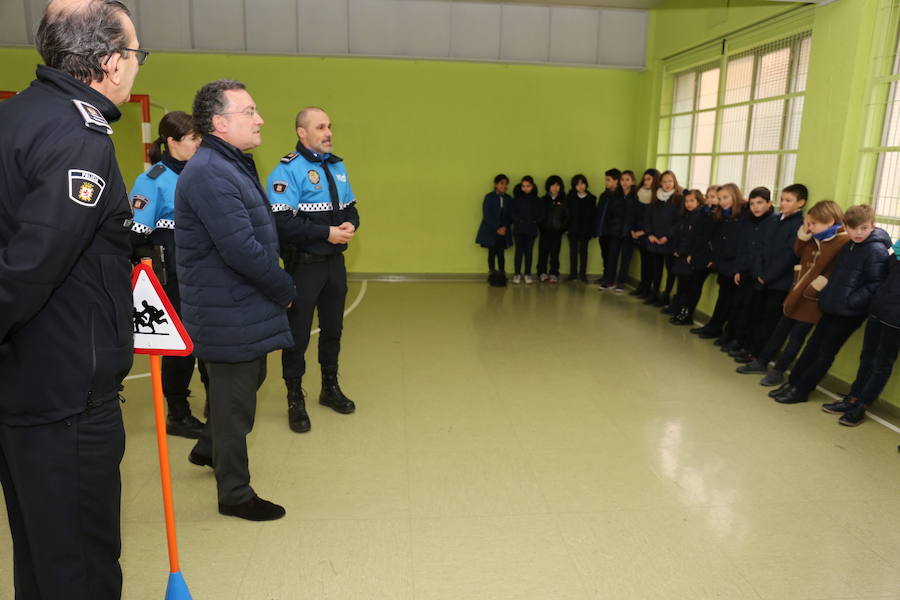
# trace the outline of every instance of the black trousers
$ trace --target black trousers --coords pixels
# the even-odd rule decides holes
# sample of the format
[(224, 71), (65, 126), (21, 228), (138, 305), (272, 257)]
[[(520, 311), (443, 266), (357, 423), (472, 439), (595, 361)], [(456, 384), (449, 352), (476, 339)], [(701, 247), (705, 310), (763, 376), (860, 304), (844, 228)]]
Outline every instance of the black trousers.
[(306, 373), (305, 355), (310, 339), (314, 311), (318, 311), (318, 316), (320, 331), (318, 345), (318, 360), (321, 365), (337, 366), (343, 325), (344, 306), (347, 293), (347, 277), (343, 253), (328, 257), (324, 262), (297, 265), (294, 269), (293, 275), (297, 293), (292, 308), (288, 310), (288, 317), (295, 344), (293, 348), (285, 349), (282, 354), (283, 379), (299, 379)]
[[(515, 274), (523, 274), (530, 275), (531, 273), (533, 258), (533, 248), (536, 236), (528, 234), (515, 234), (514, 238), (515, 246)], [(524, 259), (524, 274), (521, 267)]]
[(586, 279), (588, 254), (589, 238), (570, 235), (568, 237), (569, 242), (570, 262), (570, 276)]
[(695, 271), (688, 275), (684, 275), (678, 276), (678, 298), (672, 302), (676, 302), (676, 309), (687, 309), (689, 314), (692, 315), (699, 301), (708, 272), (705, 268), (699, 271)]
[(560, 272), (560, 262), (559, 257), (562, 240), (562, 232), (550, 231), (544, 231), (540, 232), (537, 267), (536, 272), (539, 274), (549, 274), (559, 276)]
[(788, 340), (786, 344), (774, 366), (775, 371), (785, 372), (797, 356), (802, 348), (807, 336), (814, 325), (809, 323), (800, 322), (783, 315), (779, 321), (773, 333), (760, 353), (757, 359), (765, 366), (771, 360)]
[[(189, 387), (193, 374), (196, 360), (194, 355), (181, 357), (177, 356), (162, 356), (162, 380), (163, 392), (167, 402), (169, 417), (180, 418), (191, 414), (188, 398), (191, 394)], [(180, 316), (181, 310), (180, 294), (178, 284), (173, 274), (169, 274), (164, 290), (176, 311)], [(208, 385), (208, 378), (203, 361), (199, 361), (200, 378), (205, 389)]]
[(216, 476), (218, 502), (225, 504), (240, 504), (253, 498), (256, 494), (251, 487), (246, 437), (252, 430), (255, 419), (257, 391), (266, 378), (266, 355), (254, 360), (237, 363), (226, 363), (208, 362), (207, 367), (210, 378), (210, 415), (193, 451), (199, 454), (212, 457)]
[(900, 329), (886, 325), (875, 318), (870, 318), (866, 326), (858, 370), (850, 391), (850, 395), (858, 399), (867, 407), (872, 405), (879, 397), (890, 377), (900, 349)]
[(488, 266), (490, 271), (505, 271), (505, 251), (507, 247), (506, 241), (506, 237), (496, 233), (493, 246), (488, 248)]
[(622, 286), (627, 282), (630, 272), (630, 267), (636, 246), (635, 242), (631, 238), (629, 233), (628, 238), (623, 238), (621, 248), (619, 270), (616, 279), (617, 285)]
[(112, 399), (65, 420), (45, 425), (22, 427), (0, 426), (0, 482), (3, 487), (13, 544), (15, 599), (20, 600), (113, 600), (121, 597), (122, 578), (119, 561), (121, 549), (120, 520), (121, 481), (119, 468), (126, 444), (119, 399)]
[(732, 305), (737, 288), (733, 281), (733, 277), (726, 275), (718, 274), (717, 278), (718, 292), (717, 299), (712, 316), (706, 325), (709, 330), (715, 332), (723, 332), (727, 323), (732, 310)]
[(732, 299), (731, 312), (728, 318), (727, 333), (727, 338), (737, 340), (743, 344), (747, 342), (747, 333), (751, 318), (751, 308), (754, 291), (754, 284), (749, 273), (741, 273), (741, 277), (740, 284), (735, 286), (734, 294)]
[(635, 240), (635, 246), (638, 248), (640, 256), (640, 269), (641, 277), (639, 286), (646, 290), (650, 290), (652, 277), (649, 253), (646, 247), (643, 243), (639, 243)]
[(865, 320), (865, 316), (843, 316), (831, 314), (824, 314), (816, 327), (803, 352), (792, 370), (789, 381), (802, 393), (806, 394), (814, 390), (817, 385), (827, 373), (843, 345)]
[[(624, 268), (620, 269), (619, 265), (620, 259), (623, 255), (623, 247), (626, 243), (624, 238), (613, 236), (602, 236), (600, 239), (603, 261), (603, 281), (609, 284), (619, 283), (624, 284), (627, 274), (627, 270), (628, 264), (623, 264)], [(630, 251), (629, 253), (629, 263), (630, 261)]]
[(664, 293), (670, 295), (675, 283), (675, 276), (672, 272), (672, 266), (674, 259), (672, 254), (660, 254), (647, 252), (649, 263), (650, 285), (651, 291), (655, 294), (659, 293), (661, 288), (662, 282), (663, 269), (665, 268), (667, 275)]

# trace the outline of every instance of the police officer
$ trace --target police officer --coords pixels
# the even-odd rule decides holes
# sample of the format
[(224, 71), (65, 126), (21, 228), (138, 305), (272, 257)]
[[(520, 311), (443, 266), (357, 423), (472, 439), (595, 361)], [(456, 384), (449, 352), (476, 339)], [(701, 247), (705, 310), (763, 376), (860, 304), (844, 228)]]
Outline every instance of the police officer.
[(354, 412), (355, 404), (344, 395), (338, 383), (338, 364), (347, 282), (343, 253), (359, 225), (356, 201), (342, 159), (332, 153), (332, 131), (329, 116), (322, 108), (308, 107), (298, 112), (295, 123), (298, 140), (295, 151), (284, 156), (269, 177), (267, 183), (269, 198), (276, 221), (286, 269), (293, 275), (298, 295), (288, 314), (295, 347), (284, 350), (282, 356), (283, 375), (287, 389), (289, 427), (297, 433), (308, 432), (311, 427), (301, 383), (306, 368), (304, 356), (309, 342), (314, 310), (318, 310), (320, 330), (318, 356), (322, 372), (322, 386), (319, 403), (345, 415)]
[(17, 599), (109, 600), (121, 596), (120, 546), (120, 463), (124, 450), (124, 434), (118, 392), (131, 365), (133, 348), (130, 243), (131, 211), (125, 186), (117, 164), (109, 124), (121, 117), (116, 105), (126, 101), (146, 51), (141, 50), (127, 7), (114, 0), (53, 0), (46, 9), (36, 34), (36, 46), (45, 63), (28, 89), (0, 105), (0, 288), (0, 473), (14, 549), (14, 582)]
[[(150, 146), (150, 159), (154, 163), (148, 171), (138, 176), (130, 194), (133, 211), (132, 239), (138, 257), (152, 257), (167, 296), (177, 312), (181, 313), (180, 293), (177, 280), (174, 230), (175, 226), (175, 187), (181, 171), (200, 145), (200, 135), (193, 131), (193, 117), (182, 111), (174, 111), (164, 115), (159, 124), (159, 136)], [(168, 408), (166, 428), (168, 434), (194, 439), (199, 438), (204, 424), (192, 415), (188, 399), (190, 395), (189, 385), (194, 371), (195, 357), (191, 356), (164, 356), (162, 360), (162, 385)], [(200, 361), (200, 376), (205, 386), (209, 383), (204, 363)]]

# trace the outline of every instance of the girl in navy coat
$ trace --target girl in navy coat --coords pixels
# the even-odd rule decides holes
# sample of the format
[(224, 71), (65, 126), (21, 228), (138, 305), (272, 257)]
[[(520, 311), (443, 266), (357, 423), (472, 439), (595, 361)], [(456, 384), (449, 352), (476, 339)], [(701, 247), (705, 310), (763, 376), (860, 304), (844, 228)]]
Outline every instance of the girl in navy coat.
[(515, 274), (513, 280), (513, 284), (520, 284), (522, 276), (522, 264), (524, 259), (524, 277), (525, 283), (530, 285), (532, 281), (531, 272), (534, 242), (537, 237), (539, 224), (543, 217), (543, 204), (537, 193), (536, 187), (531, 176), (525, 175), (515, 189), (512, 205), (513, 234), (515, 241)]
[(703, 208), (704, 195), (698, 190), (688, 190), (684, 195), (684, 203), (682, 209), (682, 217), (679, 223), (676, 249), (674, 254), (673, 271), (678, 276), (678, 293), (672, 304), (672, 317), (669, 322), (676, 325), (690, 325), (693, 321), (693, 313), (702, 292), (702, 287), (705, 280), (710, 259), (710, 241), (713, 231), (713, 223), (711, 217)]
[(646, 230), (646, 222), (647, 212), (653, 200), (653, 191), (658, 186), (659, 171), (651, 168), (646, 170), (643, 175), (641, 187), (637, 189), (635, 194), (637, 202), (634, 204), (634, 208), (630, 236), (633, 247), (639, 250), (641, 262), (641, 275), (639, 287), (630, 293), (640, 299), (647, 299), (651, 294), (651, 282), (650, 261), (648, 257), (648, 246)]
[(537, 271), (540, 275), (541, 281), (547, 281), (551, 283), (558, 283), (559, 273), (559, 258), (562, 236), (568, 226), (569, 216), (563, 181), (558, 175), (552, 175), (545, 181), (545, 188), (546, 194), (542, 199), (544, 206), (543, 218), (540, 227), (540, 234)]
[(737, 231), (744, 214), (745, 199), (737, 184), (729, 183), (718, 187), (718, 205), (713, 212), (714, 229), (711, 240), (711, 268), (717, 274), (718, 294), (713, 314), (708, 323), (702, 327), (690, 330), (702, 338), (720, 338), (716, 343), (720, 345), (727, 342), (727, 338), (721, 337), (730, 314), (734, 295), (737, 287), (733, 281), (736, 270), (737, 244)]
[(864, 420), (867, 409), (878, 400), (891, 375), (894, 364), (900, 351), (900, 241), (893, 244), (893, 258), (888, 258), (887, 277), (874, 296), (866, 326), (858, 370), (849, 394), (840, 401), (823, 405), (823, 410), (830, 413), (842, 415), (839, 421), (840, 425), (857, 426)]
[(843, 247), (836, 258), (834, 268), (819, 298), (822, 316), (804, 350), (791, 372), (789, 384), (794, 387), (799, 398), (804, 398), (812, 392), (827, 372), (844, 343), (866, 320), (872, 299), (886, 277), (891, 243), (890, 237), (884, 230), (874, 227), (875, 212), (870, 205), (851, 206), (844, 215), (844, 224), (851, 240)]
[(506, 193), (509, 181), (508, 177), (501, 173), (494, 178), (494, 191), (484, 197), (482, 210), (483, 217), (476, 236), (476, 243), (488, 249), (488, 265), (491, 276), (495, 278), (502, 277), (505, 282), (505, 249), (512, 245), (512, 236), (508, 230), (512, 224), (511, 209), (512, 198)]
[(577, 174), (572, 178), (570, 191), (568, 196), (569, 222), (568, 236), (570, 249), (570, 281), (577, 279), (585, 283), (587, 282), (587, 266), (589, 241), (595, 235), (596, 227), (595, 221), (596, 213), (596, 197), (588, 191), (589, 184), (586, 177), (582, 174)]
[(629, 228), (628, 219), (628, 208), (624, 192), (621, 186), (621, 172), (616, 168), (605, 171), (605, 189), (598, 199), (597, 216), (597, 232), (603, 260), (603, 275), (598, 283), (601, 290), (608, 289), (616, 289), (618, 280), (618, 266), (622, 248)]
[[(668, 170), (661, 174), (658, 185), (654, 192), (654, 198), (647, 212), (645, 229), (648, 237), (648, 249), (651, 273), (651, 294), (644, 303), (662, 307), (668, 305), (675, 278), (671, 270), (675, 243), (674, 234), (682, 202), (682, 191), (673, 172)], [(668, 274), (665, 291), (660, 293), (664, 266)]]

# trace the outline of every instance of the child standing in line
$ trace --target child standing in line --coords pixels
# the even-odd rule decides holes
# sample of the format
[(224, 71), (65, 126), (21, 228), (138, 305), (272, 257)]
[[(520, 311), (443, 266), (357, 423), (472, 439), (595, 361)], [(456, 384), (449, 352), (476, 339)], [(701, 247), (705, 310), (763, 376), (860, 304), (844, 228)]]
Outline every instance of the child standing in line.
[(476, 243), (488, 249), (489, 282), (493, 285), (505, 285), (505, 249), (512, 245), (512, 236), (507, 234), (512, 223), (511, 210), (512, 199), (506, 192), (508, 188), (509, 179), (506, 175), (501, 173), (494, 178), (494, 191), (485, 196), (482, 209), (483, 217), (476, 236)]
[[(839, 252), (850, 240), (842, 225), (844, 213), (834, 201), (821, 201), (810, 209), (804, 220), (804, 226), (798, 231), (794, 251), (800, 260), (795, 269), (795, 281), (784, 303), (784, 314), (759, 356), (760, 363), (767, 365), (787, 339), (788, 343), (775, 364), (773, 374), (783, 379), (783, 374), (797, 356), (809, 332), (822, 316), (819, 301), (820, 294), (827, 284)], [(768, 394), (779, 403), (788, 404), (805, 401), (791, 384), (787, 383)]]
[(713, 212), (714, 229), (711, 240), (712, 270), (717, 273), (718, 295), (713, 313), (707, 324), (702, 327), (691, 329), (691, 333), (697, 334), (703, 339), (718, 338), (716, 344), (721, 346), (729, 341), (724, 334), (726, 323), (731, 313), (732, 301), (737, 288), (734, 282), (734, 275), (736, 271), (737, 245), (737, 232), (744, 215), (745, 200), (741, 191), (735, 183), (729, 183), (718, 187), (718, 205)]
[[(621, 176), (620, 182), (625, 200), (625, 232), (622, 238), (620, 260), (615, 289), (616, 293), (622, 293), (630, 273), (630, 266), (635, 246), (635, 240), (632, 235), (635, 231), (636, 217), (643, 206), (638, 200), (636, 192), (636, 180), (634, 172), (630, 170), (624, 170)], [(643, 213), (640, 218), (643, 219)]]
[(532, 177), (526, 174), (515, 188), (512, 206), (513, 233), (515, 241), (515, 274), (513, 278), (513, 284), (519, 284), (522, 280), (522, 264), (524, 258), (524, 279), (526, 286), (533, 283), (531, 272), (534, 242), (538, 234), (538, 226), (543, 217), (543, 206)]
[(870, 205), (851, 206), (844, 215), (844, 225), (850, 239), (837, 256), (831, 277), (819, 298), (819, 306), (823, 314), (803, 352), (792, 370), (789, 380), (797, 400), (804, 399), (811, 393), (826, 374), (844, 343), (862, 324), (868, 314), (872, 298), (886, 277), (891, 241), (889, 235), (883, 230), (875, 227), (875, 213)]
[(641, 187), (636, 191), (637, 202), (635, 206), (630, 235), (632, 243), (638, 250), (640, 254), (640, 265), (641, 274), (639, 287), (630, 294), (641, 299), (647, 299), (651, 294), (651, 275), (648, 254), (648, 247), (647, 236), (645, 231), (647, 211), (653, 200), (653, 191), (658, 186), (659, 171), (652, 168), (646, 170), (643, 175)]
[(540, 275), (540, 281), (554, 284), (558, 283), (560, 273), (559, 269), (560, 265), (559, 259), (562, 237), (568, 226), (569, 217), (563, 181), (559, 175), (552, 175), (545, 181), (545, 188), (546, 194), (543, 198), (544, 217), (541, 221), (537, 270)]
[(712, 185), (707, 188), (703, 205), (707, 210), (707, 212), (711, 213), (713, 208), (718, 204), (718, 190), (719, 186), (715, 185)]
[(570, 270), (569, 281), (579, 280), (587, 284), (587, 271), (588, 249), (590, 240), (595, 234), (596, 197), (588, 191), (589, 186), (587, 178), (582, 174), (577, 174), (572, 178), (570, 191), (568, 197), (569, 223), (568, 233), (570, 256)]
[(759, 339), (756, 333), (761, 307), (758, 297), (761, 293), (762, 287), (758, 280), (762, 271), (762, 257), (765, 241), (777, 218), (771, 203), (771, 191), (766, 187), (753, 188), (748, 197), (749, 212), (739, 228), (735, 283), (737, 288), (729, 324), (733, 341), (728, 353), (739, 363), (749, 363), (761, 350), (768, 338)]
[(622, 247), (628, 230), (627, 213), (627, 205), (624, 192), (621, 186), (621, 172), (614, 168), (605, 171), (605, 189), (598, 199), (597, 216), (597, 232), (603, 260), (603, 274), (598, 284), (600, 290), (610, 289), (615, 290), (617, 285), (618, 265)]
[(888, 273), (885, 281), (875, 294), (871, 306), (871, 311), (866, 325), (858, 370), (848, 396), (840, 401), (823, 405), (822, 410), (834, 414), (842, 414), (838, 424), (849, 426), (858, 426), (865, 418), (866, 410), (878, 400), (891, 375), (894, 364), (900, 351), (900, 240), (893, 244), (893, 258), (888, 259)]
[(706, 278), (708, 265), (710, 261), (710, 241), (713, 231), (713, 224), (711, 218), (703, 209), (704, 195), (698, 190), (688, 190), (684, 195), (682, 214), (676, 237), (677, 241), (672, 270), (678, 276), (678, 293), (672, 303), (673, 313), (670, 323), (677, 325), (690, 325), (693, 321), (693, 313), (702, 292), (703, 283)]
[[(673, 172), (668, 170), (660, 175), (659, 184), (654, 193), (654, 199), (647, 212), (646, 229), (648, 237), (648, 250), (651, 267), (651, 282), (652, 294), (643, 303), (660, 307), (669, 305), (671, 291), (674, 284), (674, 275), (671, 270), (673, 253), (675, 246), (674, 233), (682, 201), (682, 191)], [(661, 293), (662, 274), (665, 266), (667, 274), (665, 291)]]

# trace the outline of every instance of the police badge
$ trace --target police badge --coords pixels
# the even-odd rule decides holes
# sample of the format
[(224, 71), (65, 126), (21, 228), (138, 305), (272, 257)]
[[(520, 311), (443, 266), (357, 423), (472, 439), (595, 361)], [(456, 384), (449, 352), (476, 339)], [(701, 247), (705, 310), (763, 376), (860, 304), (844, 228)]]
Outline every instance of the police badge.
[(308, 178), (311, 184), (315, 185), (319, 183), (320, 179), (320, 177), (319, 173), (315, 170), (309, 170), (308, 173)]
[(92, 207), (96, 206), (105, 187), (105, 181), (97, 175), (89, 171), (76, 169), (71, 169), (68, 171), (69, 193), (69, 198), (78, 204), (85, 206)]

